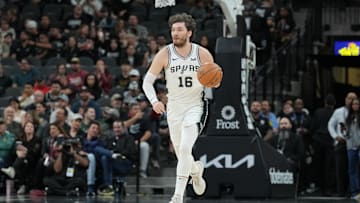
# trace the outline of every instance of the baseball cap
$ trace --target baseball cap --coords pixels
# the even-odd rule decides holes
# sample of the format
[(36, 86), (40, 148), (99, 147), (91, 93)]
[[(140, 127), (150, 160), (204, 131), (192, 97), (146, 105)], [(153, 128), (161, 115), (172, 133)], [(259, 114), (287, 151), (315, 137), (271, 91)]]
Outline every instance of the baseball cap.
[(130, 90), (137, 90), (139, 87), (138, 83), (135, 81), (133, 81), (129, 83), (128, 88)]
[(147, 99), (145, 95), (143, 94), (139, 94), (141, 95), (137, 96), (136, 100), (139, 101), (147, 101)]
[(108, 107), (105, 107), (104, 110), (104, 112), (111, 116), (118, 118), (120, 117), (119, 111), (117, 109)]
[(83, 120), (83, 118), (81, 114), (75, 113), (77, 114), (73, 114), (72, 119), (73, 120)]
[(136, 69), (132, 69), (129, 73), (129, 76), (140, 76), (140, 72)]
[(87, 87), (86, 86), (82, 86), (80, 90), (78, 91), (80, 92), (84, 92), (84, 91), (88, 92), (89, 91)]
[(67, 95), (63, 94), (62, 93), (59, 97), (59, 99), (63, 100), (67, 102), (69, 102), (69, 99)]
[(74, 63), (80, 63), (80, 59), (78, 57), (74, 57), (70, 59), (72, 60), (69, 62)]
[(121, 94), (117, 93), (115, 93), (115, 94), (111, 96), (111, 100), (121, 100), (122, 98)]

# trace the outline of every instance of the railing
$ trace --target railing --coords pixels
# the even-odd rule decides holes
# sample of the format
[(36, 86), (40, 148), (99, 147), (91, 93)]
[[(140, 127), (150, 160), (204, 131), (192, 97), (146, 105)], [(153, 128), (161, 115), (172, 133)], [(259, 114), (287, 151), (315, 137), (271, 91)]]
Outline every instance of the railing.
[(257, 66), (250, 79), (250, 100), (260, 100), (267, 99), (273, 103), (277, 100), (283, 100), (287, 92), (291, 91), (291, 80), (297, 79), (297, 75), (298, 71), (302, 70), (302, 65), (300, 61), (300, 57), (303, 56), (302, 50), (300, 48), (300, 29), (296, 29), (290, 40), (276, 49), (274, 42), (272, 45), (272, 53), (269, 59), (262, 65)]

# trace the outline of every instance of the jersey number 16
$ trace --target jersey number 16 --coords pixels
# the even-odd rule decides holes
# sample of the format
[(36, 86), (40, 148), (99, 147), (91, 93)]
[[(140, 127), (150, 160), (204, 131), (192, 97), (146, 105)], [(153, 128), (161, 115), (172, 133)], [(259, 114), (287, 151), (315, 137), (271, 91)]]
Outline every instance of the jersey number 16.
[(179, 79), (179, 87), (191, 87), (192, 85), (192, 77), (186, 76), (188, 77), (181, 77), (177, 78)]

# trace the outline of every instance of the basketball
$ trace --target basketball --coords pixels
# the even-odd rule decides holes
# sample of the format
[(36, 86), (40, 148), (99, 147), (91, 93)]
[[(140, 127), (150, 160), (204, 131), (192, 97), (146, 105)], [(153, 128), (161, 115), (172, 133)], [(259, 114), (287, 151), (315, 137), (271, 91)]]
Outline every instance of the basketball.
[(219, 84), (221, 82), (223, 75), (222, 69), (221, 68), (218, 64), (214, 63), (208, 63), (201, 65), (197, 72), (197, 77), (199, 81), (203, 86), (212, 88)]

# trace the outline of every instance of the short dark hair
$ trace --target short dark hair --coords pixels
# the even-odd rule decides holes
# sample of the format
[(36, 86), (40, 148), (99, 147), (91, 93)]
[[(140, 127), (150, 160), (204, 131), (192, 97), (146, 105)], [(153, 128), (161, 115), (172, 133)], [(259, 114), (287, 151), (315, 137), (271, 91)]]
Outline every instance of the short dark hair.
[(187, 29), (187, 30), (192, 31), (192, 38), (195, 34), (196, 28), (196, 22), (191, 15), (184, 13), (179, 13), (181, 14), (176, 14), (170, 17), (168, 23), (171, 30), (172, 25), (179, 22), (184, 22)]

